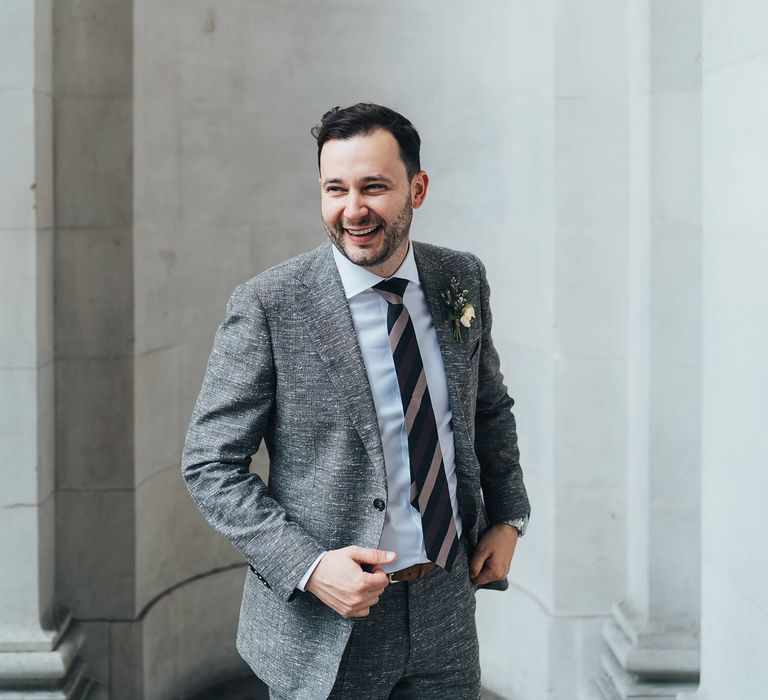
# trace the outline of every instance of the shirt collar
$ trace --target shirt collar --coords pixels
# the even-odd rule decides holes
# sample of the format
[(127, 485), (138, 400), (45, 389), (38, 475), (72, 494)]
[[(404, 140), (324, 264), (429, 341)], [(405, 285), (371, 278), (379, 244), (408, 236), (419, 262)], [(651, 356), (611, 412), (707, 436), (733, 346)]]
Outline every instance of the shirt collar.
[[(347, 258), (333, 244), (332, 249), (335, 262), (341, 278), (347, 300), (369, 289), (384, 279), (361, 266), (354, 264)], [(392, 276), (408, 280), (416, 285), (420, 285), (417, 268), (413, 252), (413, 246), (411, 242), (406, 256), (401, 265)]]

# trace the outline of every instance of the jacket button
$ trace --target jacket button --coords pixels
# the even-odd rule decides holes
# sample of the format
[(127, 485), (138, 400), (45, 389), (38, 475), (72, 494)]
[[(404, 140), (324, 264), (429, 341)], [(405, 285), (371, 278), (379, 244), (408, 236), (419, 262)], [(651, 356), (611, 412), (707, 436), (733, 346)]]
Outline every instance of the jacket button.
[(382, 511), (385, 509), (385, 503), (383, 499), (377, 498), (373, 501), (373, 505), (377, 510)]

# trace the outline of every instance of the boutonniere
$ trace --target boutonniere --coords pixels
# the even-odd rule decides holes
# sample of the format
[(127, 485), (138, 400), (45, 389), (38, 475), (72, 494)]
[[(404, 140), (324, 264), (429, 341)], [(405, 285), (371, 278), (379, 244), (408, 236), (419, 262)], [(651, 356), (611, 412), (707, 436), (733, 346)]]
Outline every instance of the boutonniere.
[(455, 277), (451, 277), (444, 289), (439, 292), (443, 301), (447, 306), (449, 311), (448, 316), (449, 320), (453, 325), (453, 331), (454, 341), (463, 342), (462, 327), (469, 328), (475, 316), (474, 298), (475, 288), (465, 288)]

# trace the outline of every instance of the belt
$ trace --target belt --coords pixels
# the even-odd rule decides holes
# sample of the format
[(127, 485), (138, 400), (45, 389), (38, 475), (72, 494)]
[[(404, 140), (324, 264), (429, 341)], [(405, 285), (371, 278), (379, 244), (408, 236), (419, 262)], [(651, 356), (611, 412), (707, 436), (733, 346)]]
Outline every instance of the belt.
[(417, 580), (425, 576), (427, 573), (436, 568), (436, 564), (432, 562), (427, 562), (413, 565), (397, 571), (386, 574), (389, 582), (393, 583), (411, 581)]

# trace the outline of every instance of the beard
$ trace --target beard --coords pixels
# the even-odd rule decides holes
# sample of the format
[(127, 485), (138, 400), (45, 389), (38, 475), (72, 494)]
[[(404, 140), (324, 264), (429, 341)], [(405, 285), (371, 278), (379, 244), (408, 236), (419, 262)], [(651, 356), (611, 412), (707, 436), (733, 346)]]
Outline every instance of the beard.
[(360, 221), (354, 223), (355, 228), (365, 228), (373, 226), (380, 226), (380, 231), (377, 238), (377, 245), (367, 249), (361, 249), (350, 251), (346, 250), (347, 234), (341, 222), (330, 224), (327, 220), (322, 221), (329, 237), (340, 252), (353, 263), (365, 267), (372, 267), (386, 262), (400, 247), (408, 237), (414, 210), (409, 196), (394, 220), (388, 223), (379, 217), (373, 214)]

